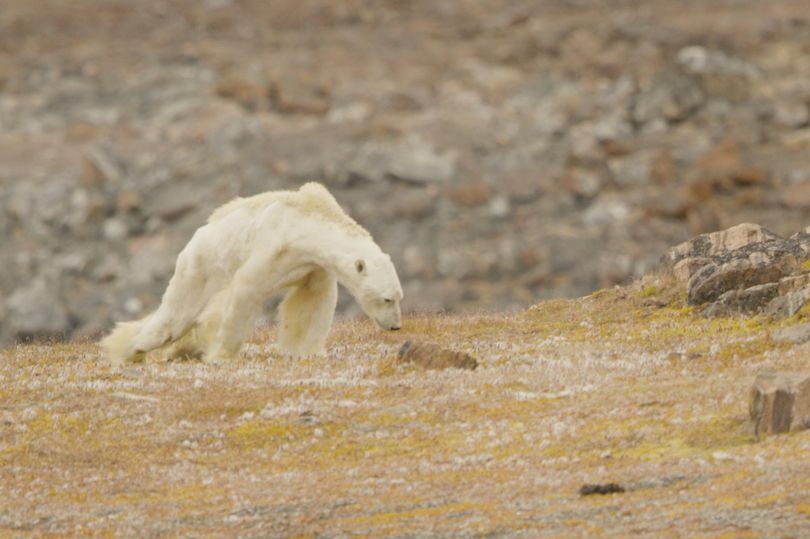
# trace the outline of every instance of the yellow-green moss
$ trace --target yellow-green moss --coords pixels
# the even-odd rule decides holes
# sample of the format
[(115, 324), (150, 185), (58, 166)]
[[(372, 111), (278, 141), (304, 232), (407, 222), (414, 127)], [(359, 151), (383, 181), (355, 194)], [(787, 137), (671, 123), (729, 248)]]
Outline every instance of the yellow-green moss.
[(653, 296), (657, 294), (659, 290), (657, 286), (653, 285), (649, 285), (649, 286), (644, 287), (641, 292), (641, 296), (644, 297), (649, 297)]

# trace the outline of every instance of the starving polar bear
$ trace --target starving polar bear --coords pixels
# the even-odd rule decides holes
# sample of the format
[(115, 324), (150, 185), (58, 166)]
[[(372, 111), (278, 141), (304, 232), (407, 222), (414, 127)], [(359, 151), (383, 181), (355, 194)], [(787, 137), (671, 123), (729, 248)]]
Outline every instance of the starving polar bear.
[(265, 299), (285, 289), (289, 290), (280, 306), (280, 347), (284, 352), (297, 356), (325, 353), (326, 339), (333, 321), (339, 282), (348, 289), (366, 313), (384, 329), (397, 331), (401, 323), (400, 301), (403, 295), (399, 280), (391, 260), (374, 241), (369, 233), (344, 212), (329, 192), (319, 183), (307, 183), (297, 191), (272, 191), (246, 198), (237, 198), (214, 211), (205, 225), (199, 228), (177, 258), (175, 270), (157, 310), (141, 320), (121, 323), (100, 343), (105, 356), (113, 365), (142, 360), (149, 351), (164, 348), (168, 356), (201, 355), (205, 362), (218, 362), (235, 358)]

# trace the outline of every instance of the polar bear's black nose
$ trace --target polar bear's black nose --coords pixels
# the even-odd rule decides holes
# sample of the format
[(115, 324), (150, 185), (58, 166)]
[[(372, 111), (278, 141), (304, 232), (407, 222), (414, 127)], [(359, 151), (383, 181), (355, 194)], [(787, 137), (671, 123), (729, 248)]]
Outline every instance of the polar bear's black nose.
[(395, 331), (400, 330), (401, 326), (392, 326), (391, 325), (390, 330)]

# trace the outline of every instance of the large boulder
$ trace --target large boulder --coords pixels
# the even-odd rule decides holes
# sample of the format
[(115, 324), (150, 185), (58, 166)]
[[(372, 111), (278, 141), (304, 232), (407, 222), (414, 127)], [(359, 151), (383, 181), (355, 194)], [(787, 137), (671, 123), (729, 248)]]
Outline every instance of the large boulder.
[(782, 238), (758, 224), (744, 223), (725, 230), (701, 235), (673, 247), (659, 260), (659, 270), (686, 284), (687, 301), (690, 305), (705, 306), (703, 313), (709, 316), (766, 313), (777, 318), (791, 316), (800, 310), (810, 298), (810, 268), (807, 263), (810, 258), (810, 235), (803, 231), (788, 238)]
[(781, 278), (790, 274), (799, 269), (804, 257), (803, 251), (796, 245), (782, 239), (774, 239), (748, 245), (713, 257), (711, 261), (691, 276), (687, 284), (687, 299), (689, 304), (696, 305), (716, 300), (724, 293), (730, 290), (737, 290), (767, 283), (778, 283)]

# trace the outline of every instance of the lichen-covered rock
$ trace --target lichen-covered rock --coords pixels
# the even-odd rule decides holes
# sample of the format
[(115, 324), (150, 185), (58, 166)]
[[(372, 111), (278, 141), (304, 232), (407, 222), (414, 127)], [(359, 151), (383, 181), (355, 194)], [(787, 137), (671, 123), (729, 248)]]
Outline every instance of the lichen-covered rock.
[(398, 361), (404, 363), (413, 363), (430, 370), (436, 369), (457, 368), (473, 370), (478, 366), (477, 360), (468, 354), (461, 352), (452, 351), (431, 343), (415, 343), (409, 340), (403, 344), (398, 353)]
[(810, 299), (810, 269), (807, 262), (810, 257), (810, 234), (805, 230), (784, 239), (758, 224), (744, 223), (722, 231), (703, 234), (670, 249), (659, 261), (659, 271), (672, 277), (678, 282), (686, 283), (687, 301), (690, 305), (708, 305), (700, 310), (706, 316), (750, 315), (764, 312), (775, 318), (785, 318), (798, 312)]
[(786, 277), (780, 280), (778, 288), (779, 294), (786, 294), (793, 291), (802, 289), (809, 285), (810, 285), (810, 272), (806, 273), (803, 273)]
[(768, 434), (782, 433), (810, 428), (810, 373), (792, 373), (770, 371), (759, 374), (752, 385), (749, 411), (755, 435), (759, 437)]
[[(676, 267), (682, 261), (690, 259), (700, 261), (704, 260), (708, 263), (713, 258), (755, 243), (759, 243), (768, 240), (781, 239), (777, 235), (766, 228), (754, 223), (742, 223), (728, 229), (699, 235), (670, 249), (661, 259), (659, 263), (660, 269), (669, 271)], [(687, 275), (687, 280), (690, 276), (692, 272)]]
[(798, 289), (790, 291), (785, 294), (777, 296), (769, 302), (764, 311), (767, 315), (775, 319), (783, 319), (792, 316), (801, 310), (810, 299), (810, 285)]
[(764, 307), (777, 295), (779, 286), (777, 283), (772, 282), (758, 285), (741, 290), (730, 290), (722, 294), (719, 298), (703, 311), (703, 315), (711, 317), (735, 315), (738, 314), (753, 314), (759, 311)]
[(707, 257), (687, 257), (676, 263), (672, 269), (672, 274), (678, 282), (688, 282), (691, 277), (699, 270), (711, 263), (711, 258)]
[(687, 285), (687, 301), (694, 305), (716, 300), (726, 291), (736, 289), (743, 289), (760, 284), (777, 282), (783, 277), (799, 269), (804, 254), (796, 245), (780, 239), (774, 239), (748, 245), (716, 257), (713, 262), (705, 266), (692, 275)]

